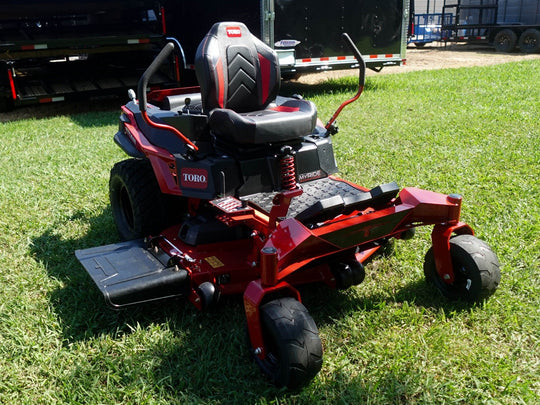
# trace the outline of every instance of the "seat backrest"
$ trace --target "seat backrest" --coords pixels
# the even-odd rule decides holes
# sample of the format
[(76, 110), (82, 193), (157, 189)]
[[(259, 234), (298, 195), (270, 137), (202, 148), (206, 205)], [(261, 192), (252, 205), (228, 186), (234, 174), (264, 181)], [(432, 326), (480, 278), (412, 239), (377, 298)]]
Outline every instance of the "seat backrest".
[(200, 85), (204, 112), (208, 112), (215, 108), (224, 108), (233, 110), (238, 113), (263, 110), (276, 98), (280, 84), (280, 72), (277, 54), (269, 47), (250, 33), (246, 26), (239, 22), (223, 22), (214, 24), (197, 49), (195, 60), (196, 74)]

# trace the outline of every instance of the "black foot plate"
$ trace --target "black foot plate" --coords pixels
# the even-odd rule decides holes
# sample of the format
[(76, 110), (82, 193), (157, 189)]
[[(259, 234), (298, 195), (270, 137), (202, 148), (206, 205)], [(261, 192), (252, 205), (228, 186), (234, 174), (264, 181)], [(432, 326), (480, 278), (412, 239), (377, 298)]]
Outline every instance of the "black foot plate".
[(162, 299), (185, 296), (189, 290), (189, 277), (186, 270), (168, 267), (156, 258), (147, 248), (143, 240), (136, 240), (76, 251), (75, 255), (103, 294), (107, 303), (113, 307), (118, 308), (125, 306)]

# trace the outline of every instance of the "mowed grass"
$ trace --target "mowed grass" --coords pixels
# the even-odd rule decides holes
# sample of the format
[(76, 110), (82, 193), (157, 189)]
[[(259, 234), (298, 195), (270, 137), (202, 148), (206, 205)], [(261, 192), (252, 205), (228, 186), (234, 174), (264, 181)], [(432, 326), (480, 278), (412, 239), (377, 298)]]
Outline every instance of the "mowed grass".
[[(447, 193), (457, 192), (464, 196), (462, 218), (497, 252), (503, 269), (500, 287), (486, 303), (472, 306), (448, 302), (424, 282), (422, 266), (431, 230), (420, 228), (412, 241), (396, 241), (393, 254), (370, 263), (364, 284), (339, 293), (318, 285), (302, 289), (303, 300), (318, 325), (325, 352), (323, 369), (313, 382), (302, 390), (290, 392), (273, 388), (249, 360), (245, 339), (245, 323), (241, 298), (227, 298), (215, 312), (201, 314), (189, 304), (174, 301), (114, 312), (106, 307), (101, 296), (74, 257), (74, 250), (118, 241), (108, 202), (108, 178), (111, 165), (125, 157), (111, 139), (117, 127), (118, 112), (90, 113), (0, 124), (0, 403), (140, 404), (203, 403), (213, 404), (326, 403), (360, 404), (475, 403), (535, 404), (540, 402), (540, 137), (540, 62), (535, 61), (480, 68), (456, 69), (369, 77), (365, 94), (339, 117), (341, 131), (333, 140), (342, 177), (369, 187), (391, 181)], [(355, 77), (311, 86), (285, 86), (284, 93), (300, 92), (317, 103), (320, 116), (324, 121), (355, 88)]]

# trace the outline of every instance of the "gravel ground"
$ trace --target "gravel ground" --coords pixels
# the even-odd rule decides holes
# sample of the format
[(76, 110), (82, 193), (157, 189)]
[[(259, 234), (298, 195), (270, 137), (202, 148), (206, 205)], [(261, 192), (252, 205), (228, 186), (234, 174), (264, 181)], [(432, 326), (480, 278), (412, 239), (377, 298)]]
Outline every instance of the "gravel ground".
[[(379, 73), (369, 70), (367, 72), (367, 76), (386, 74), (402, 73), (414, 71), (463, 67), (484, 66), (503, 63), (525, 60), (538, 60), (540, 64), (540, 54), (508, 53), (501, 53), (495, 52), (493, 48), (486, 45), (450, 44), (445, 47), (444, 44), (436, 45), (420, 48), (408, 48), (406, 54), (406, 65), (399, 67), (391, 67), (385, 68)], [(326, 73), (311, 74), (300, 78), (299, 81), (307, 83), (315, 83), (330, 77), (340, 77), (348, 74), (343, 71), (325, 72)]]
[[(421, 48), (409, 48), (406, 55), (407, 61), (405, 65), (400, 67), (389, 67), (384, 69), (379, 73), (368, 70), (367, 75), (393, 74), (421, 70), (462, 67), (481, 66), (524, 60), (537, 60), (540, 64), (540, 54), (534, 54), (512, 53), (508, 54), (495, 52), (491, 47), (485, 46), (461, 44), (454, 44), (446, 46), (438, 44)], [(40, 118), (58, 115), (66, 115), (87, 111), (118, 110), (121, 105), (127, 102), (127, 96), (123, 99), (118, 98), (75, 102), (66, 102), (17, 108), (13, 111), (0, 114), (0, 122), (10, 121), (34, 117)], [(299, 81), (303, 83), (316, 83), (331, 77), (349, 75), (351, 71), (327, 71), (327, 72), (302, 76)]]

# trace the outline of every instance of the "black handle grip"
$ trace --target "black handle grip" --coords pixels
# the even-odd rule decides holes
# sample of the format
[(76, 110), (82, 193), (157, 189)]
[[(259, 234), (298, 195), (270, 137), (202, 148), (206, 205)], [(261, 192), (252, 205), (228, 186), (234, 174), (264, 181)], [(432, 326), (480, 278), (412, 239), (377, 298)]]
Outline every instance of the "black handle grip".
[(172, 42), (168, 42), (163, 48), (157, 56), (146, 70), (141, 77), (138, 83), (138, 88), (139, 108), (141, 112), (146, 111), (147, 107), (147, 98), (146, 93), (147, 87), (149, 80), (156, 72), (159, 68), (166, 60), (174, 50), (174, 45)]
[(366, 66), (365, 61), (362, 55), (350, 37), (347, 33), (342, 33), (342, 39), (348, 46), (357, 60), (359, 64), (359, 84), (363, 87), (365, 83), (365, 78)]

